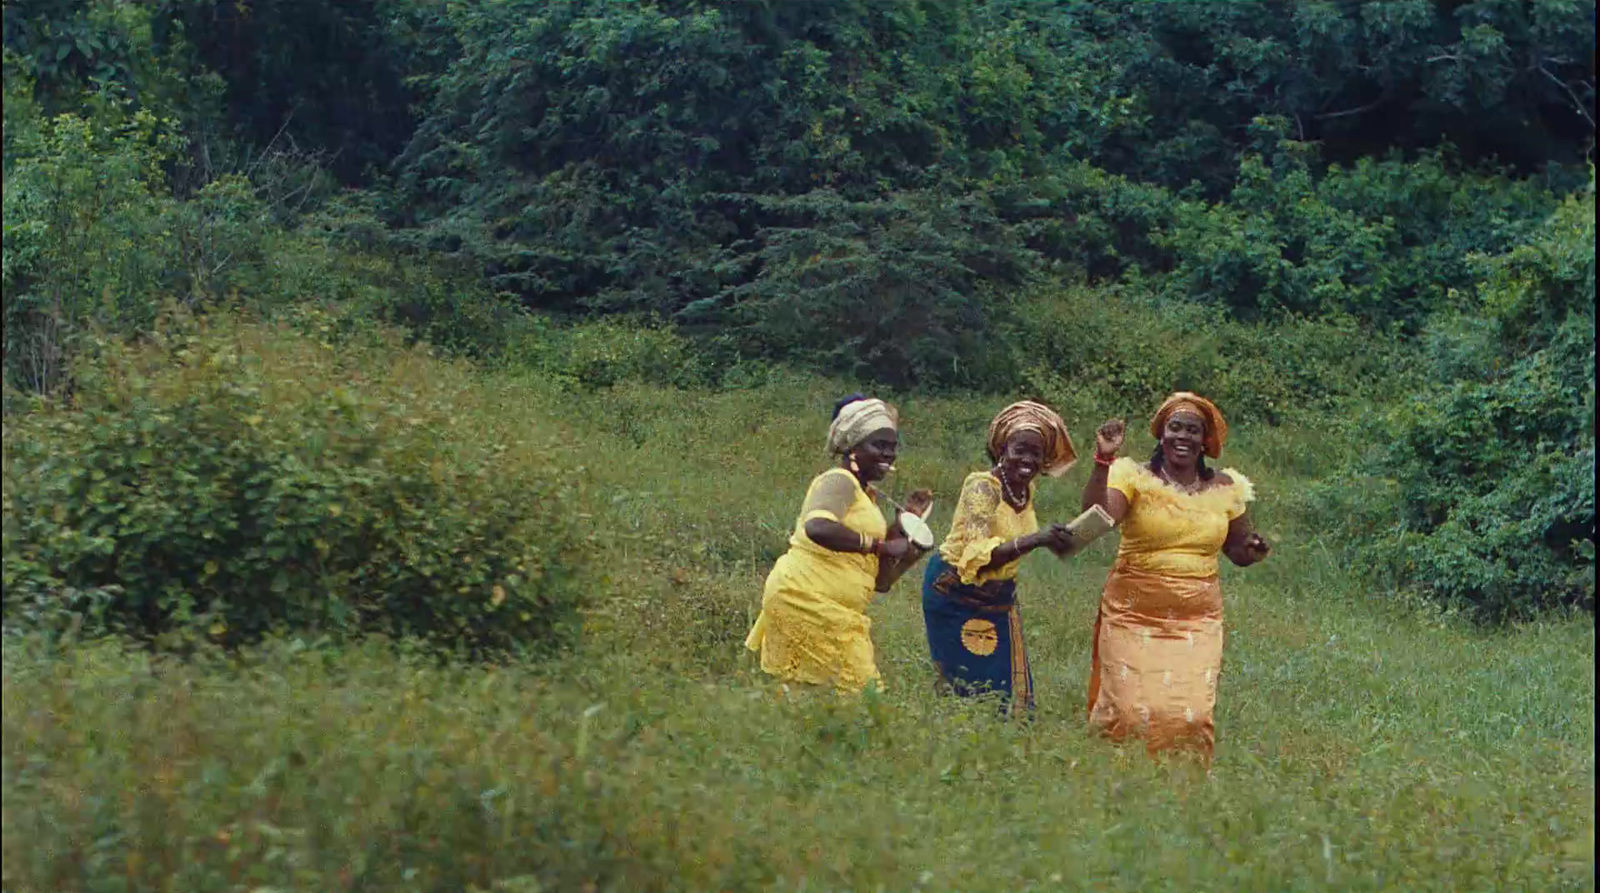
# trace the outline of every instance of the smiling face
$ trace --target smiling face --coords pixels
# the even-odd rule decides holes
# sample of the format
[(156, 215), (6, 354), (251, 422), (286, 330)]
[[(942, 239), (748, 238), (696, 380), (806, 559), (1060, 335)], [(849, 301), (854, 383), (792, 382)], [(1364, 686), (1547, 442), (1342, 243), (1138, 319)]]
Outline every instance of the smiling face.
[(859, 478), (865, 482), (871, 482), (883, 479), (889, 472), (897, 458), (898, 444), (898, 434), (893, 428), (882, 428), (870, 434), (849, 452), (857, 464)]
[(999, 463), (1006, 479), (1014, 485), (1026, 486), (1039, 474), (1043, 467), (1045, 450), (1045, 439), (1038, 431), (1024, 430), (1013, 435), (1007, 440)]
[(1162, 428), (1160, 444), (1162, 450), (1164, 464), (1167, 468), (1178, 471), (1196, 468), (1202, 455), (1206, 429), (1204, 419), (1197, 413), (1186, 410), (1173, 412)]

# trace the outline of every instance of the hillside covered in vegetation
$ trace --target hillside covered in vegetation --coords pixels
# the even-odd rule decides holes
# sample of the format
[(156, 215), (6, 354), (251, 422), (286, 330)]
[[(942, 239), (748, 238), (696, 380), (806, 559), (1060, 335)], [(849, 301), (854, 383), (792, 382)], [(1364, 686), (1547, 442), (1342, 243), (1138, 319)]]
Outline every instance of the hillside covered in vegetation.
[[(4, 886), (8, 889), (1253, 889), (1593, 889), (1595, 331), (1594, 2), (1089, 2), (1017, 0), (494, 0), (157, 0), (6, 0), (4, 14)], [(1112, 553), (1102, 546), (1067, 564), (1033, 558), (1025, 590), (1042, 714), (1019, 728), (933, 696), (912, 582), (873, 607), (886, 690), (860, 702), (774, 700), (740, 648), (841, 394), (868, 389), (897, 403), (904, 420), (900, 486), (934, 488), (939, 532), (995, 408), (1027, 395), (1060, 409), (1081, 449), (1104, 418), (1128, 417), (1137, 454), (1147, 413), (1178, 388), (1209, 395), (1235, 429), (1228, 461), (1251, 474), (1273, 562), (1227, 578), (1229, 637), (1217, 768), (1200, 781), (1091, 740), (1079, 711), (1095, 597)], [(1075, 514), (1084, 470), (1040, 488), (1040, 517)]]
[[(1394, 484), (1393, 498), (1354, 507), (1410, 582), (1496, 614), (1593, 599), (1593, 3), (1141, 4), (942, 2), (448, 4), (419, 0), (343, 3), (8, 2), (5, 24), (5, 375), (10, 394), (64, 393), (88, 339), (152, 332), (164, 304), (270, 313), (314, 303), (401, 325), (438, 348), (490, 362), (566, 369), (593, 386), (628, 376), (686, 386), (733, 387), (782, 363), (904, 390), (1091, 395), (1128, 413), (1177, 387), (1215, 395), (1235, 417), (1275, 423), (1298, 411), (1372, 416), (1361, 472)], [(581, 319), (605, 324), (554, 336)]]

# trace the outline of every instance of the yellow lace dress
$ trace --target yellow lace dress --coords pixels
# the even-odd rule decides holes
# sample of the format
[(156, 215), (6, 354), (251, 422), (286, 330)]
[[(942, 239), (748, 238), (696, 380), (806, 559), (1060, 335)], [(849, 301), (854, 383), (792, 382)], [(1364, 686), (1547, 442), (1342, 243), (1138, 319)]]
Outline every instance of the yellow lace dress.
[(1122, 493), (1128, 501), (1116, 561), (1104, 588), (1096, 624), (1088, 703), (1090, 723), (1114, 739), (1142, 738), (1151, 752), (1172, 748), (1194, 749), (1209, 759), (1214, 746), (1213, 713), (1223, 654), (1223, 618), (1217, 559), (1232, 520), (1244, 514), (1255, 495), (1250, 481), (1233, 468), (1222, 471), (1232, 481), (1191, 494), (1179, 490), (1133, 459), (1120, 458), (1109, 469), (1108, 488)]
[(1001, 693), (1007, 710), (1019, 714), (1032, 710), (1034, 704), (1031, 671), (1023, 638), (1021, 619), (1015, 593), (1019, 560), (988, 568), (996, 547), (1039, 530), (1034, 505), (1034, 486), (1031, 482), (1027, 501), (1020, 511), (1002, 499), (1002, 482), (989, 471), (971, 473), (965, 480), (952, 520), (950, 532), (930, 562), (924, 578), (922, 607), (930, 654), (942, 683), (958, 694)]
[(791, 534), (789, 550), (775, 564), (765, 582), (761, 611), (746, 639), (746, 648), (760, 653), (760, 666), (766, 673), (787, 681), (830, 686), (853, 693), (880, 679), (870, 636), (871, 621), (865, 612), (873, 596), (879, 561), (875, 555), (832, 551), (814, 543), (805, 535), (804, 523), (815, 518), (828, 518), (869, 537), (884, 538), (888, 522), (851, 472), (835, 467), (814, 478), (809, 487), (805, 502)]
[(968, 474), (952, 518), (950, 533), (938, 548), (943, 561), (958, 573), (961, 584), (980, 585), (995, 581), (1016, 579), (1019, 562), (1015, 560), (1000, 566), (985, 569), (995, 548), (1006, 542), (1039, 531), (1033, 500), (1035, 483), (1029, 484), (1029, 498), (1020, 512), (1003, 500), (1001, 483), (992, 472), (982, 471)]

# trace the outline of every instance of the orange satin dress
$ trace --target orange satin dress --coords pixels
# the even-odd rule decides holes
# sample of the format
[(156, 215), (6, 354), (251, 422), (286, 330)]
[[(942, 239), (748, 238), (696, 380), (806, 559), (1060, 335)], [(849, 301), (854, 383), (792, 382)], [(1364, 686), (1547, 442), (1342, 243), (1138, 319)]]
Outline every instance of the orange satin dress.
[(1190, 749), (1210, 760), (1215, 740), (1213, 712), (1220, 677), (1224, 638), (1221, 590), (1217, 575), (1218, 557), (1231, 521), (1244, 514), (1254, 495), (1250, 481), (1234, 469), (1223, 470), (1232, 483), (1191, 494), (1180, 492), (1134, 459), (1120, 458), (1109, 468), (1108, 487), (1124, 494), (1129, 508), (1120, 525), (1121, 541), (1113, 568), (1104, 587), (1095, 632), (1088, 700), (1089, 723), (1114, 740), (1142, 738), (1151, 753), (1171, 749)]

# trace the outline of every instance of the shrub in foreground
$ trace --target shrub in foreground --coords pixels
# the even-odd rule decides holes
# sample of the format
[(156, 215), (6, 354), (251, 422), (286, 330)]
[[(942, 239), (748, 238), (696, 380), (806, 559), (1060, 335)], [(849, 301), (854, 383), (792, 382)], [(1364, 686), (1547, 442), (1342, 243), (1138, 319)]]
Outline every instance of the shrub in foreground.
[(283, 330), (225, 323), (149, 348), (110, 343), (82, 373), (75, 407), (41, 409), (7, 421), (4, 487), (5, 623), (131, 632), (173, 645), (195, 635), (233, 644), (279, 629), (417, 636), (439, 645), (479, 654), (559, 645), (575, 629), (575, 554), (562, 511), (568, 495), (540, 452), (452, 431), (473, 428), (451, 396), (466, 373), (413, 351), (346, 346), (341, 353)]

